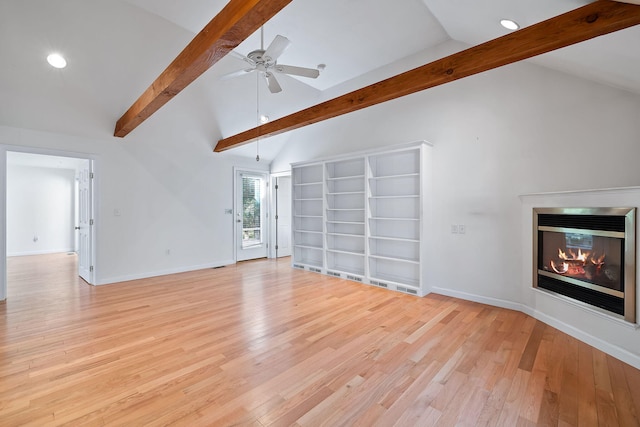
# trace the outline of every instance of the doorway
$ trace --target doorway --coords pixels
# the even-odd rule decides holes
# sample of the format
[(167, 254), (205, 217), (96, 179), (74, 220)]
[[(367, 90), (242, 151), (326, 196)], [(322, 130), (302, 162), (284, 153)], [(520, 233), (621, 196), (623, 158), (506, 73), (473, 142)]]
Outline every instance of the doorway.
[(5, 147), (0, 147), (3, 183), (2, 188), (4, 194), (0, 199), (4, 203), (2, 225), (4, 229), (2, 249), (0, 299), (6, 299), (7, 293), (6, 256), (39, 255), (58, 253), (65, 253), (77, 256), (78, 275), (89, 284), (95, 284), (94, 273), (94, 184), (93, 159), (86, 155), (48, 150), (33, 149), (26, 147)]
[(235, 223), (236, 261), (242, 261), (267, 257), (268, 243), (267, 223), (268, 213), (268, 201), (267, 194), (268, 174), (264, 172), (235, 169)]
[(272, 213), (271, 230), (273, 230), (271, 250), (270, 257), (275, 258), (291, 256), (291, 177), (289, 173), (283, 174), (272, 175), (271, 179), (272, 197)]

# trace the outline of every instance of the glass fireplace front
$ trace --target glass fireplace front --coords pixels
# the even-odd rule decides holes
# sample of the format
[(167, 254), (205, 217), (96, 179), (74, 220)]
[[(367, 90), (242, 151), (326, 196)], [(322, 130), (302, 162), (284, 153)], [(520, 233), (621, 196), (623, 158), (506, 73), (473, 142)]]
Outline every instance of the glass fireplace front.
[(597, 235), (598, 231), (588, 231), (581, 232), (567, 232), (539, 231), (539, 243), (538, 269), (561, 277), (575, 280), (621, 292), (624, 292), (624, 238), (612, 237)]
[(628, 322), (635, 322), (635, 208), (535, 208), (534, 213), (534, 287), (541, 288), (624, 317)]

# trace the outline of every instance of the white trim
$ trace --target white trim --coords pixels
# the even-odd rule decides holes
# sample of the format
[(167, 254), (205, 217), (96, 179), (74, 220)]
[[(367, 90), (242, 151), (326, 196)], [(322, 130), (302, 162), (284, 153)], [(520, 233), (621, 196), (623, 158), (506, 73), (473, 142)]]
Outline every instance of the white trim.
[(321, 163), (329, 161), (336, 161), (347, 160), (358, 157), (374, 155), (382, 153), (392, 153), (398, 151), (408, 150), (413, 149), (423, 144), (430, 147), (434, 147), (434, 144), (425, 140), (417, 140), (411, 142), (384, 146), (372, 149), (362, 150), (345, 154), (324, 157), (312, 160), (291, 163), (291, 168), (301, 166), (312, 165), (317, 163)]
[(518, 311), (525, 312), (525, 307), (523, 304), (511, 301), (493, 298), (454, 290), (450, 289), (434, 286), (430, 289), (432, 293), (453, 297), (465, 300), (484, 304)]
[(560, 301), (564, 304), (569, 304), (578, 309), (579, 309), (592, 316), (597, 316), (604, 320), (605, 320), (619, 326), (634, 330), (640, 329), (640, 324), (628, 322), (622, 316), (618, 316), (607, 311), (580, 301), (576, 301), (571, 298), (558, 295), (551, 291), (549, 291), (543, 288), (532, 288), (529, 291), (540, 294), (538, 296), (554, 299)]
[(287, 171), (272, 173), (269, 175), (272, 177), (282, 177), (291, 176), (291, 170)]
[(95, 285), (105, 285), (122, 282), (136, 280), (144, 279), (161, 276), (180, 273), (227, 266), (229, 265), (233, 265), (237, 262), (234, 260), (226, 260), (220, 262), (189, 266), (155, 271), (151, 272), (127, 275), (110, 277), (104, 278), (98, 281)]
[(565, 323), (555, 318), (526, 306), (522, 307), (526, 309), (520, 311), (531, 316), (542, 322), (594, 347), (640, 370), (640, 356), (632, 353), (620, 347), (607, 342), (588, 333)]
[(640, 356), (632, 353), (620, 347), (607, 342), (588, 333), (528, 306), (520, 303), (472, 294), (439, 287), (433, 287), (431, 292), (443, 295), (494, 306), (522, 312), (538, 320), (596, 348), (640, 370)]
[(274, 182), (276, 178), (288, 177), (292, 178), (291, 171), (286, 171), (284, 172), (280, 172), (274, 173), (269, 175), (269, 180), (270, 184), (269, 191), (269, 200), (270, 208), (273, 208), (273, 215), (271, 215), (268, 222), (269, 224), (269, 239), (268, 258), (275, 258), (276, 256), (275, 245), (276, 247), (275, 240), (277, 231), (276, 228), (275, 212), (276, 204), (276, 195)]
[(36, 255), (40, 255), (60, 253), (65, 253), (76, 252), (74, 248), (70, 248), (64, 249), (37, 250), (39, 251), (27, 251), (7, 253), (7, 257), (29, 256)]
[(99, 156), (94, 154), (19, 145), (0, 144), (0, 228), (3, 236), (0, 245), (0, 301), (6, 300), (7, 290), (6, 263), (7, 254), (6, 249), (6, 196), (7, 174), (7, 152), (17, 152), (75, 158), (88, 160), (92, 163), (95, 176), (93, 183), (93, 217), (95, 226), (92, 229), (92, 246), (91, 251), (93, 270), (91, 278), (92, 283), (96, 281), (97, 273), (97, 241), (99, 237), (98, 227), (99, 221)]
[(596, 189), (574, 190), (570, 190), (550, 192), (533, 193), (525, 194), (520, 195), (519, 197), (521, 200), (525, 198), (534, 197), (538, 197), (542, 196), (547, 197), (559, 197), (576, 194), (577, 195), (585, 193), (598, 193), (602, 192), (611, 193), (616, 193), (635, 192), (640, 190), (640, 186), (632, 186), (628, 187), (620, 187), (604, 188)]
[(237, 214), (236, 210), (237, 206), (237, 178), (238, 172), (244, 172), (251, 174), (261, 175), (266, 177), (267, 185), (266, 197), (267, 209), (265, 213), (267, 226), (264, 228), (267, 235), (265, 241), (268, 246), (266, 250), (267, 257), (269, 257), (270, 245), (270, 218), (271, 190), (271, 176), (269, 170), (252, 169), (239, 166), (233, 166), (232, 170), (233, 172), (233, 195), (232, 199), (233, 205), (233, 249), (234, 263), (238, 263), (238, 247), (237, 243), (238, 237), (238, 229)]
[(0, 228), (0, 232), (3, 236), (0, 245), (0, 301), (5, 301), (7, 296), (7, 264), (6, 262), (7, 254), (6, 212), (7, 174), (7, 149), (0, 145)]

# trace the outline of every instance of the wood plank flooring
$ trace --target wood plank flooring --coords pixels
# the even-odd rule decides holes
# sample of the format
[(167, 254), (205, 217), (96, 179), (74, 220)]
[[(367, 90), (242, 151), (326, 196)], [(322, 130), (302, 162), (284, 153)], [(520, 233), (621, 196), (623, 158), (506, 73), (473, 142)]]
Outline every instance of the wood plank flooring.
[(179, 425), (198, 426), (353, 426), (532, 426), (639, 426), (640, 396), (640, 371), (522, 313), (437, 295), (419, 298), (290, 268), (289, 259), (246, 262), (237, 265), (92, 288), (76, 277), (75, 255), (60, 254), (8, 259), (8, 300), (0, 305), (0, 426), (96, 425), (133, 426)]

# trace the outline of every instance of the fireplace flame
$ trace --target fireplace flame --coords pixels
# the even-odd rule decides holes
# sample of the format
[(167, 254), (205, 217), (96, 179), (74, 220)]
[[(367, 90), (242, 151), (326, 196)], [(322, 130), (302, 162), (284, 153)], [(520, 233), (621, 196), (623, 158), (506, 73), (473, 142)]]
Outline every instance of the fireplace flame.
[(601, 266), (604, 264), (604, 261), (606, 254), (604, 254), (596, 259), (595, 255), (590, 258), (590, 262), (595, 265), (600, 267)]
[(552, 259), (550, 263), (551, 264), (551, 268), (558, 274), (562, 274), (566, 273), (569, 269), (569, 263), (565, 262), (564, 262), (559, 266), (556, 265)]
[(593, 273), (589, 269), (584, 267), (589, 263), (597, 268), (597, 272), (604, 266), (605, 254), (599, 256), (594, 252), (584, 252), (580, 249), (578, 249), (577, 253), (570, 249), (566, 252), (559, 248), (558, 251), (558, 258), (561, 262), (551, 260), (550, 263), (552, 270), (558, 274), (581, 275), (585, 275), (589, 276)]
[(569, 257), (565, 252), (558, 248), (558, 255), (559, 259), (567, 261), (578, 261), (586, 263), (589, 258), (590, 252), (582, 252), (579, 248), (577, 254), (569, 249)]

